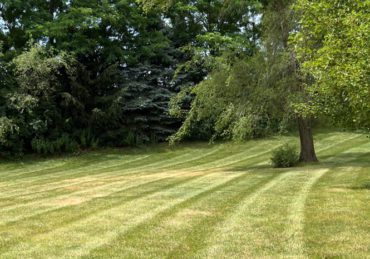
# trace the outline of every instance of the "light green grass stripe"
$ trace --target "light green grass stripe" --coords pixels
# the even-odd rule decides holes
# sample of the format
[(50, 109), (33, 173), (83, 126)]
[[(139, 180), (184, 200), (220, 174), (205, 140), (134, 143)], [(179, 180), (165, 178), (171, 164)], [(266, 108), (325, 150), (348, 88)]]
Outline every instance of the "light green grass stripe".
[(313, 186), (323, 175), (329, 171), (329, 169), (323, 169), (319, 170), (316, 170), (304, 173), (310, 174), (311, 177), (306, 181), (301, 189), (298, 194), (293, 197), (295, 197), (290, 205), (288, 210), (291, 212), (288, 216), (287, 221), (288, 228), (285, 232), (285, 236), (287, 237), (286, 248), (286, 254), (295, 258), (299, 258), (306, 257), (305, 253), (304, 244), (304, 239), (303, 232), (304, 226), (305, 204), (307, 198), (310, 191)]
[[(250, 162), (253, 163), (253, 161)], [(43, 216), (43, 214), (40, 215)], [(112, 205), (111, 203), (110, 206)], [(164, 187), (163, 186), (163, 188), (164, 188)], [(86, 204), (86, 206), (87, 206), (87, 205)], [(36, 215), (35, 214), (35, 216), (36, 216)], [(23, 221), (22, 220), (22, 222), (23, 222)]]
[[(2, 214), (0, 217), (0, 222), (7, 223), (6, 218), (11, 218), (13, 222), (14, 220), (18, 220), (32, 216), (36, 211), (37, 214), (50, 211), (50, 209), (48, 208), (41, 209), (46, 205), (43, 205), (49, 203), (57, 199), (78, 199), (82, 197), (92, 195), (90, 198), (93, 199), (95, 193), (107, 192), (107, 194), (112, 193), (123, 190), (127, 188), (132, 188), (132, 186), (123, 186), (123, 189), (121, 188), (122, 182), (113, 182), (113, 183), (100, 186), (96, 187), (92, 187), (79, 191), (73, 192), (63, 195), (59, 195), (55, 197), (48, 197), (44, 199), (35, 198), (35, 202), (28, 202), (16, 205), (12, 207), (8, 207), (1, 210)], [(158, 172), (155, 172), (151, 174), (144, 173), (143, 175), (136, 173), (134, 178), (127, 182), (127, 184), (134, 182), (134, 186), (139, 186), (148, 182), (152, 181), (152, 180), (142, 183), (139, 180), (141, 175), (144, 180), (147, 178), (158, 175)], [(180, 176), (191, 172), (193, 171), (180, 171)], [(250, 158), (249, 163), (250, 165), (256, 162)], [(174, 171), (173, 174), (179, 177), (179, 172)], [(166, 176), (158, 179), (165, 179), (171, 175)], [(22, 214), (20, 215), (18, 210), (22, 210)], [(4, 213), (8, 211), (11, 215)], [(205, 174), (208, 171), (204, 171)], [(120, 179), (124, 180), (125, 178)]]
[[(182, 185), (188, 182), (197, 182), (194, 180), (203, 178), (207, 175), (204, 174), (197, 175), (171, 178), (165, 180), (167, 181), (157, 180), (148, 182), (139, 186), (115, 192), (108, 196), (96, 198), (90, 201), (79, 204), (65, 206), (61, 208), (42, 213), (35, 214), (29, 217), (9, 222), (0, 228), (0, 233), (4, 231), (11, 231), (12, 233), (10, 237), (4, 239), (0, 237), (0, 253), (7, 249), (11, 245), (17, 243), (14, 241), (20, 242), (36, 235), (62, 228), (76, 221), (82, 221), (92, 215), (114, 207), (121, 206), (126, 203), (152, 195), (158, 192), (163, 192), (166, 190), (172, 189), (176, 186)], [(45, 225), (35, 227), (35, 222), (42, 222), (46, 220)], [(63, 214), (63, 218), (61, 222), (60, 216), (61, 212)], [(29, 223), (32, 227), (32, 229), (26, 227)], [(16, 231), (12, 231), (13, 228), (18, 230)], [(213, 173), (207, 173), (208, 176)]]
[[(119, 254), (126, 258), (138, 257), (145, 258), (153, 256), (159, 258), (176, 258), (179, 256), (168, 254), (171, 250), (186, 242), (188, 229), (192, 229), (197, 227), (197, 221), (198, 217), (207, 217), (208, 213), (211, 215), (214, 213), (218, 215), (220, 210), (231, 205), (230, 203), (249, 195), (255, 190), (261, 188), (273, 180), (279, 175), (267, 173), (261, 177), (256, 177), (257, 174), (251, 173), (245, 173), (229, 182), (211, 191), (204, 193), (171, 208), (159, 214), (154, 218), (139, 225), (122, 235), (119, 235), (116, 239), (105, 246), (94, 249), (86, 258), (96, 257), (100, 257), (108, 253)], [(141, 241), (147, 244), (145, 251), (141, 251), (139, 244)], [(159, 246), (165, 246), (167, 249), (160, 252), (155, 252)], [(187, 212), (193, 211), (196, 212), (192, 215), (185, 216)], [(170, 222), (176, 222), (175, 225)]]
[[(47, 171), (41, 176), (39, 175), (34, 176), (35, 179), (34, 182), (39, 182), (41, 178), (46, 178), (47, 181), (51, 179), (57, 181), (67, 176), (73, 176), (81, 174), (79, 173), (89, 174), (87, 175), (98, 174), (103, 172), (123, 172), (126, 168), (122, 166), (130, 163), (130, 168), (134, 167), (138, 170), (149, 168), (155, 168), (155, 166), (164, 164), (168, 162), (173, 159), (176, 159), (176, 156), (181, 156), (185, 154), (181, 154), (187, 151), (187, 149), (181, 149), (175, 152), (170, 152), (158, 153), (156, 156), (152, 155), (147, 155), (143, 158), (146, 158), (150, 156), (153, 157), (154, 161), (143, 161), (139, 165), (135, 165), (136, 160), (142, 160), (140, 159), (134, 159), (134, 161), (124, 161), (123, 163), (118, 160), (118, 164), (115, 160), (114, 163), (107, 166), (106, 163), (99, 163), (104, 165), (101, 168), (97, 165), (93, 164), (91, 168), (87, 167), (84, 167), (80, 170), (74, 170), (77, 168), (67, 168), (52, 173)], [(25, 179), (21, 179), (21, 182), (32, 183), (29, 178)], [(163, 157), (163, 155), (167, 155), (169, 157)], [(191, 150), (196, 153), (196, 150)]]
[[(334, 170), (336, 171), (339, 169), (331, 169), (321, 169), (309, 172), (307, 172), (311, 177), (306, 181), (298, 194), (293, 196), (294, 197), (289, 209), (290, 213), (288, 216), (288, 221), (286, 233), (287, 239), (288, 241), (286, 245), (286, 253), (294, 257), (307, 257), (307, 253), (305, 246), (304, 233), (304, 229), (305, 207), (307, 198), (310, 192), (313, 187), (325, 174)], [(342, 155), (348, 153), (355, 152), (359, 152), (370, 149), (370, 143), (365, 142), (353, 148), (348, 149), (338, 154), (333, 156), (325, 161), (334, 161), (338, 159), (338, 155)], [(357, 158), (350, 158), (345, 160), (348, 162), (353, 161)], [(359, 137), (358, 136), (353, 138), (355, 139)], [(320, 151), (327, 150), (326, 148)]]
[[(134, 169), (121, 169), (113, 171), (108, 172), (110, 173), (117, 173), (119, 174), (128, 173), (132, 174), (141, 172), (143, 169), (150, 168), (149, 170), (154, 171), (152, 170), (157, 170), (161, 168), (166, 168), (168, 163), (167, 159), (163, 161), (155, 162), (155, 165), (164, 165), (161, 167), (154, 167), (153, 164), (150, 163), (143, 166), (137, 167), (132, 168)], [(36, 186), (32, 188), (38, 189), (42, 188), (42, 186)], [(216, 153), (222, 149), (222, 146), (218, 148), (216, 148), (217, 152)], [(171, 164), (174, 166), (178, 163), (181, 163), (182, 165), (182, 162), (176, 162)], [(253, 150), (247, 150), (245, 153), (253, 152)], [(194, 161), (199, 160), (198, 158), (194, 159), (189, 159)], [(91, 173), (93, 172), (89, 172), (89, 175), (93, 174)], [(38, 179), (36, 179), (35, 182), (38, 182)], [(207, 155), (202, 156), (205, 157), (209, 155)], [(225, 159), (225, 155), (224, 157), (221, 159)], [(212, 150), (211, 153), (214, 153)], [(57, 182), (57, 184), (59, 183), (61, 182)], [(49, 186), (50, 186), (49, 182), (48, 185)], [(152, 167), (153, 165), (153, 169)]]
[[(111, 166), (111, 163), (115, 163), (119, 162), (121, 166), (151, 157), (151, 155), (147, 155), (135, 156), (131, 156), (126, 160), (125, 156), (118, 160), (119, 159), (110, 160), (108, 159), (104, 161), (96, 160), (81, 161), (79, 162), (74, 160), (70, 160), (66, 161), (65, 165), (60, 167), (54, 167), (50, 169), (45, 169), (37, 171), (33, 171), (23, 175), (16, 175), (13, 177), (2, 179), (2, 181), (9, 181), (18, 184), (24, 182), (32, 182), (36, 177), (36, 181), (38, 181), (51, 176), (53, 177), (70, 172), (74, 174), (84, 172), (80, 170), (90, 170), (103, 168)], [(81, 157), (80, 159), (82, 160), (86, 159)]]
[[(80, 191), (72, 191), (66, 194), (41, 198), (35, 198), (28, 202), (19, 203), (8, 207), (4, 207), (0, 209), (0, 225), (8, 223), (9, 221), (17, 221), (39, 214), (62, 208), (63, 207), (68, 206), (62, 202), (68, 200), (81, 200), (81, 203), (90, 201), (96, 198), (101, 199), (132, 188), (140, 188), (140, 186), (150, 183), (156, 183), (161, 180), (165, 180), (171, 178), (171, 175), (162, 176), (154, 173), (153, 177), (142, 177), (141, 179), (138, 177), (129, 181), (119, 180), (121, 181), (115, 181), (110, 183), (95, 187), (86, 188)], [(187, 174), (183, 173), (175, 177), (178, 177)]]
[[(40, 256), (46, 255), (44, 250), (48, 251), (47, 258), (57, 258), (63, 255), (65, 257), (87, 255), (91, 249), (108, 243), (115, 239), (118, 235), (123, 233), (131, 228), (152, 218), (159, 213), (204, 192), (208, 191), (231, 180), (240, 175), (238, 174), (225, 176), (219, 172), (218, 177), (206, 177), (201, 180), (197, 179), (197, 184), (193, 183), (187, 183), (180, 187), (178, 186), (171, 191), (159, 192), (151, 196), (131, 202), (122, 206), (112, 208), (83, 220), (83, 222), (77, 221), (67, 227), (34, 238), (32, 243), (22, 243), (13, 248), (11, 253), (5, 253), (0, 255), (9, 258), (14, 251), (20, 257)], [(186, 190), (194, 185), (198, 187), (191, 192)], [(65, 250), (60, 254), (62, 246)], [(69, 236), (69, 239), (65, 239), (64, 236)]]
[[(201, 166), (188, 167), (188, 169), (196, 170), (200, 169), (209, 168), (218, 169), (232, 165), (240, 162), (269, 153), (273, 149), (279, 146), (281, 144), (279, 143), (275, 143), (266, 145), (266, 144), (261, 143), (257, 146), (244, 152), (241, 152), (228, 157), (225, 157), (216, 161), (212, 161), (208, 163), (200, 165)], [(263, 151), (257, 152), (261, 149), (263, 149)], [(262, 148), (260, 145), (263, 145)]]
[(55, 160), (51, 159), (49, 159), (46, 161), (39, 161), (31, 163), (32, 162), (18, 161), (13, 162), (13, 168), (4, 167), (0, 169), (1, 175), (1, 177), (10, 175), (13, 176), (18, 174), (19, 173), (31, 172), (39, 170), (48, 169), (58, 167), (64, 165), (68, 159), (63, 158)]
[(358, 177), (363, 178), (358, 181), (365, 185), (366, 179), (370, 179), (370, 159), (370, 140), (362, 145), (355, 145), (342, 153), (337, 157), (331, 157), (322, 162), (324, 167), (327, 161), (329, 162), (331, 169), (315, 184), (306, 200), (303, 235), (305, 243), (305, 250), (307, 257), (314, 258), (368, 258), (370, 254), (370, 231), (369, 223), (370, 210), (368, 205), (370, 200), (369, 188), (364, 185), (357, 187), (356, 183)]
[(244, 211), (248, 210), (251, 205), (255, 204), (261, 195), (277, 185), (285, 182), (284, 181), (295, 174), (291, 172), (283, 174), (256, 191), (251, 195), (247, 197), (234, 213), (229, 216), (222, 224), (218, 225), (214, 230), (207, 241), (207, 245), (204, 249), (199, 251), (193, 258), (219, 258), (219, 255), (223, 255), (228, 246), (232, 243), (239, 240), (238, 237), (244, 234), (242, 229), (238, 229), (238, 226), (243, 226), (242, 222), (240, 222), (243, 218)]
[[(91, 180), (81, 181), (77, 184), (69, 184), (53, 186), (48, 185), (48, 187), (42, 191), (38, 191), (36, 193), (42, 193), (45, 195), (49, 194), (44, 192), (54, 191), (61, 188), (71, 187), (75, 186), (79, 184), (85, 184), (91, 182), (99, 181), (103, 181), (107, 179), (108, 178), (112, 177), (115, 175), (107, 174), (101, 174), (96, 177), (97, 178)], [(198, 155), (194, 157), (194, 154), (190, 152), (185, 155), (189, 156), (192, 156), (192, 158), (187, 160), (194, 160), (205, 157), (219, 151), (220, 147), (205, 153), (199, 154)], [(141, 170), (135, 168), (132, 170), (128, 170), (131, 174), (135, 173), (135, 176), (139, 176), (144, 175), (142, 174), (138, 174)], [(31, 195), (35, 193), (36, 192), (30, 192), (28, 193), (24, 193), (16, 195), (15, 197), (19, 197), (20, 196), (24, 197), (27, 195)], [(172, 165), (176, 165), (178, 163), (182, 163), (184, 160), (187, 161), (186, 159), (183, 159), (179, 162), (177, 159), (173, 159), (173, 161)], [(15, 196), (0, 196), (0, 198), (12, 198)], [(146, 175), (152, 175), (148, 173), (145, 173), (143, 174)], [(41, 186), (36, 186), (38, 187), (37, 189), (39, 190)], [(86, 177), (87, 179), (91, 179), (91, 177)], [(185, 156), (184, 155), (180, 157), (182, 158)], [(164, 167), (167, 167), (167, 163), (166, 165)], [(95, 188), (91, 188), (89, 189), (93, 189)], [(37, 198), (39, 197), (35, 197), (33, 198)]]
[[(65, 188), (76, 186), (83, 184), (86, 184), (98, 181), (103, 181), (107, 178), (112, 176), (107, 173), (103, 173), (94, 175), (88, 175), (88, 168), (80, 170), (81, 175), (76, 173), (75, 178), (68, 178), (57, 181), (49, 182), (38, 184), (33, 183), (39, 183), (39, 179), (36, 179), (27, 183), (32, 187), (27, 186), (24, 192), (19, 192), (17, 188), (11, 192), (7, 192), (8, 196), (1, 196), (5, 198), (25, 197), (29, 195), (35, 195), (33, 194), (43, 193), (60, 189)], [(144, 156), (128, 161), (122, 165), (133, 163), (144, 159), (150, 156)]]
[[(270, 154), (273, 150), (277, 148), (285, 142), (290, 141), (296, 141), (296, 139), (286, 139), (282, 138), (275, 142), (270, 140), (269, 142), (262, 141), (258, 143), (260, 145), (264, 145), (262, 146), (263, 150), (259, 153), (256, 153), (250, 156), (245, 156), (246, 154), (242, 152), (236, 154), (232, 157), (226, 157), (222, 159), (224, 163), (217, 161), (212, 161), (208, 163), (200, 165), (201, 166), (188, 167), (188, 169), (200, 169), (207, 168), (211, 167), (215, 169), (227, 169), (224, 167), (231, 166), (238, 166), (239, 164), (252, 158), (267, 154)], [(347, 134), (341, 134), (342, 140), (335, 142), (337, 143), (330, 146), (330, 147), (351, 141), (360, 137)], [(339, 136), (335, 135), (335, 137), (331, 136), (329, 137), (323, 138), (317, 146), (319, 151), (321, 146), (323, 146), (326, 148), (321, 148), (322, 151), (328, 149), (328, 142), (334, 138), (335, 139)], [(259, 165), (263, 164), (267, 164), (270, 162), (265, 160), (265, 162), (261, 162)], [(238, 159), (233, 159), (234, 156)], [(345, 135), (348, 138), (344, 138)]]
[[(34, 198), (37, 200), (34, 202), (28, 203), (24, 203), (20, 205), (17, 205), (13, 207), (8, 207), (5, 209), (1, 210), (2, 214), (2, 218), (1, 216), (0, 219), (6, 218), (10, 218), (8, 217), (10, 216), (4, 212), (6, 212), (13, 209), (13, 214), (15, 214), (14, 216), (10, 217), (11, 218), (15, 217), (16, 218), (20, 217), (18, 210), (21, 209), (32, 206), (32, 212), (37, 211), (37, 205), (43, 204), (42, 203), (42, 202), (46, 203), (51, 201), (55, 199), (54, 197), (48, 197), (48, 199), (40, 199)], [(121, 185), (120, 181), (119, 183), (115, 183), (109, 184), (103, 186), (99, 186), (95, 188), (89, 188), (87, 191), (83, 190), (85, 191), (76, 192), (75, 195), (68, 194), (60, 196), (57, 196), (61, 199), (69, 199), (67, 198), (75, 199), (79, 199), (81, 196), (86, 195), (88, 196), (91, 193), (95, 193), (105, 189), (108, 188), (111, 190), (107, 192), (108, 194), (115, 191), (117, 188), (121, 186)], [(252, 156), (250, 157), (256, 157), (261, 155), (263, 153)], [(49, 211), (49, 209), (45, 207), (43, 211)], [(23, 215), (30, 216), (29, 214), (23, 213)], [(95, 179), (91, 181), (95, 181), (97, 179)], [(245, 158), (243, 159), (249, 159), (247, 158), (249, 157)], [(4, 223), (6, 223), (5, 220)]]
[[(118, 166), (95, 172), (89, 181), (89, 172), (83, 171), (88, 167), (93, 168), (93, 165), (84, 165), (79, 159), (73, 160), (73, 165), (52, 167), (43, 171), (28, 184), (27, 179), (30, 175), (19, 175), (19, 180), (25, 183), (10, 188), (17, 192), (33, 188), (28, 198), (38, 200), (42, 204), (44, 198), (52, 202), (59, 199), (85, 197), (94, 194), (88, 184), (101, 181), (97, 187), (96, 194), (103, 196), (81, 203), (81, 209), (86, 208), (87, 216), (74, 210), (80, 205), (63, 206), (53, 211), (43, 212), (37, 208), (27, 207), (29, 211), (34, 210), (35, 214), (30, 214), (11, 223), (8, 230), (5, 226), (0, 226), (0, 251), (4, 244), (5, 258), (18, 258), (19, 249), (33, 247), (31, 253), (24, 252), (25, 257), (49, 257), (49, 253), (55, 257), (87, 255), (87, 256), (116, 257), (120, 255), (120, 246), (124, 245), (119, 237), (124, 237), (128, 234), (137, 237), (133, 231), (140, 230), (148, 242), (147, 234), (156, 237), (153, 226), (158, 226), (171, 217), (180, 217), (183, 209), (197, 207), (209, 201), (216, 210), (217, 200), (229, 195), (228, 190), (238, 192), (241, 196), (242, 189), (231, 190), (235, 184), (234, 180), (251, 169), (268, 174), (275, 169), (249, 167), (262, 160), (266, 161), (268, 153), (253, 157), (263, 148), (262, 143), (256, 150), (248, 144), (248, 151), (244, 150), (242, 145), (231, 146), (231, 150), (221, 150), (203, 158), (196, 158), (188, 152), (194, 149), (183, 149), (175, 152), (159, 153), (152, 158), (134, 163), (127, 168), (120, 168), (121, 158), (111, 160)], [(282, 180), (283, 185), (276, 184), (266, 191), (259, 194), (248, 208), (252, 210), (255, 203), (258, 207), (259, 218), (270, 226), (260, 225), (261, 221), (247, 210), (243, 217), (247, 217), (254, 222), (250, 226), (262, 228), (260, 232), (253, 233), (240, 232), (234, 232), (233, 238), (220, 253), (214, 255), (219, 258), (229, 256), (239, 257), (246, 256), (302, 257), (309, 256), (349, 256), (353, 257), (366, 255), (366, 236), (364, 231), (365, 225), (353, 225), (355, 220), (359, 220), (359, 204), (365, 200), (367, 190), (363, 187), (357, 190), (348, 188), (341, 194), (329, 195), (323, 190), (319, 191), (316, 186), (330, 186), (330, 182), (322, 183), (323, 179), (327, 180), (327, 175), (335, 175), (339, 182), (347, 180), (354, 181), (348, 173), (359, 172), (366, 175), (370, 167), (365, 158), (370, 149), (370, 143), (361, 134), (336, 133), (324, 141), (325, 135), (317, 144), (318, 153), (322, 159), (321, 164), (305, 166), (303, 170), (311, 170), (313, 174), (294, 172), (292, 176)], [(355, 219), (346, 219), (340, 215), (330, 214), (343, 229), (343, 234), (338, 235), (338, 241), (343, 242), (348, 238), (341, 248), (333, 246), (334, 237), (327, 233), (320, 236), (319, 231), (315, 230), (315, 236), (309, 236), (310, 240), (316, 239), (318, 243), (323, 242), (322, 248), (318, 248), (316, 243), (311, 243), (307, 248), (306, 211), (307, 202), (312, 207), (311, 199), (315, 189), (315, 199), (326, 197), (324, 205), (331, 209), (330, 198), (338, 206), (347, 206), (352, 208)], [(151, 244), (145, 246), (145, 240), (140, 247), (141, 240), (137, 239), (137, 246), (128, 247), (131, 251), (126, 255), (146, 255), (150, 257), (157, 255), (166, 255), (166, 242), (173, 244), (184, 241), (184, 245), (178, 248), (172, 246), (174, 256), (193, 257), (195, 251), (183, 249), (192, 244), (191, 237), (187, 235), (187, 231), (200, 237), (197, 232), (186, 228), (195, 227), (202, 222), (192, 221), (187, 225), (184, 217), (184, 231), (177, 236), (173, 243), (164, 235), (171, 234), (172, 228), (161, 231), (161, 236), (167, 238), (157, 252), (150, 250)], [(227, 180), (224, 178), (233, 179), (165, 209), (140, 222), (128, 217), (143, 217), (167, 203), (208, 187), (214, 181)], [(50, 184), (71, 184), (63, 181), (68, 179), (81, 181), (84, 193), (80, 195), (71, 190), (69, 195), (57, 189), (47, 191), (49, 179), (55, 172), (61, 174), (50, 182)], [(38, 214), (49, 226), (42, 235), (34, 229), (37, 224), (45, 224), (41, 221), (37, 221)], [(159, 163), (168, 158), (168, 154), (172, 157), (162, 164), (142, 169), (137, 168), (148, 162)], [(78, 240), (77, 244), (86, 244), (87, 249), (76, 247), (73, 242), (68, 242), (71, 236)], [(8, 218), (22, 214), (25, 210), (21, 208), (8, 214)], [(129, 190), (124, 188), (137, 180), (143, 183)], [(22, 196), (15, 193), (14, 205), (22, 202)], [(111, 213), (127, 214), (118, 216), (116, 222), (110, 222), (110, 217), (117, 216)], [(239, 229), (248, 225), (248, 218), (238, 224)], [(0, 183), (1, 188), (13, 183), (11, 179)], [(99, 219), (93, 219), (102, 215), (103, 226), (95, 226)], [(354, 238), (350, 226), (363, 237)], [(235, 165), (244, 164), (237, 173), (232, 171)], [(276, 218), (266, 206), (270, 205), (275, 208)], [(69, 170), (70, 176), (65, 176), (58, 169)], [(135, 192), (135, 200), (126, 202), (126, 197), (130, 197)], [(0, 205), (6, 205), (7, 199), (2, 198), (0, 193)], [(277, 225), (285, 220), (287, 224), (283, 229)], [(279, 244), (278, 236), (283, 240), (288, 239), (287, 243)], [(101, 232), (104, 236), (101, 240), (94, 240)], [(115, 186), (117, 192), (110, 193), (111, 186)], [(115, 197), (121, 188), (123, 197)], [(39, 197), (41, 189), (45, 188), (44, 196)], [(121, 222), (127, 219), (128, 225), (123, 227)], [(265, 143), (282, 143), (281, 139), (277, 142), (270, 140)], [(100, 252), (90, 254), (90, 248)], [(195, 151), (196, 155), (203, 154), (203, 151)], [(63, 222), (67, 215), (71, 221)], [(293, 141), (293, 138), (287, 138), (282, 141)], [(238, 248), (232, 249), (237, 243), (241, 243)], [(35, 165), (23, 167), (36, 169)], [(220, 217), (218, 222), (225, 222), (224, 218)], [(27, 232), (27, 225), (34, 230)], [(139, 191), (144, 185), (147, 191)], [(13, 239), (9, 244), (7, 235)], [(204, 248), (203, 252), (208, 250), (202, 244), (200, 248)], [(366, 213), (362, 212), (364, 223)], [(247, 244), (242, 241), (248, 240), (252, 242)], [(114, 208), (110, 206), (114, 198)], [(221, 225), (214, 223), (215, 229)], [(321, 223), (314, 227), (322, 228)], [(104, 244), (95, 247), (94, 243)], [(251, 180), (259, 178), (257, 174)], [(207, 245), (214, 245), (207, 240)], [(243, 204), (238, 202), (236, 208)], [(310, 217), (316, 214), (309, 212)], [(74, 182), (71, 186), (79, 186)], [(131, 226), (129, 222), (137, 222)], [(280, 201), (280, 206), (274, 205)], [(58, 223), (58, 213), (61, 217)], [(54, 216), (48, 220), (48, 215)], [(264, 238), (263, 244), (261, 242), (260, 238)], [(212, 162), (211, 159), (220, 159)], [(73, 219), (75, 214), (80, 215)], [(335, 227), (332, 223), (329, 228)], [(120, 204), (121, 198), (124, 205)], [(222, 237), (216, 242), (221, 242)], [(67, 253), (62, 253), (65, 248)], [(324, 170), (321, 176), (320, 170)], [(262, 185), (258, 190), (266, 186)], [(63, 213), (69, 211), (69, 215)], [(61, 162), (56, 160), (52, 163)], [(212, 152), (213, 148), (207, 150)], [(245, 195), (244, 201), (248, 199)], [(179, 169), (171, 172), (175, 168)], [(103, 202), (107, 202), (106, 207)], [(289, 254), (289, 250), (294, 250)], [(145, 252), (141, 253), (142, 248)]]
[[(196, 254), (195, 258), (196, 257), (218, 258), (217, 255), (224, 254), (228, 247), (233, 247), (231, 244), (234, 242), (238, 242), (239, 238), (244, 235), (238, 228), (237, 226), (243, 226), (243, 216), (253, 203), (257, 203), (259, 206), (263, 206), (263, 201), (258, 199), (261, 194), (266, 193), (263, 189), (254, 196), (250, 196), (247, 201), (242, 204), (231, 217), (224, 221), (221, 225), (217, 227), (213, 234), (211, 234), (212, 238), (208, 242), (208, 247)], [(351, 137), (345, 140), (336, 142), (337, 143), (331, 147), (340, 146), (348, 141), (352, 141), (360, 136), (354, 136), (356, 137)], [(293, 177), (294, 180), (294, 175), (301, 173), (307, 173), (304, 168), (303, 171), (297, 171), (281, 176), (286, 180), (288, 176)], [(312, 180), (312, 185), (320, 178), (326, 171), (319, 170), (318, 178)], [(272, 186), (266, 186), (269, 187), (265, 190), (268, 190), (276, 186), (277, 181), (275, 184), (271, 183)], [(254, 256), (251, 254), (247, 254), (251, 251), (245, 251), (243, 252), (248, 253), (243, 256)], [(325, 147), (318, 150), (318, 154), (327, 148)], [(305, 195), (301, 198), (304, 199)], [(307, 187), (309, 190), (310, 186)]]
[[(6, 171), (8, 172), (0, 175), (0, 179), (4, 180), (8, 179), (15, 180), (31, 174), (38, 173), (45, 171), (58, 171), (58, 169), (63, 170), (64, 167), (72, 167), (77, 169), (78, 167), (91, 165), (92, 164), (96, 164), (107, 163), (113, 161), (122, 160), (122, 155), (117, 154), (115, 155), (105, 153), (101, 150), (101, 154), (93, 153), (88, 153), (75, 156), (62, 157), (57, 159), (37, 158), (37, 157), (33, 159), (37, 160), (30, 165), (29, 157), (27, 160), (17, 162), (18, 166), (14, 170)], [(140, 157), (140, 154), (136, 155), (136, 154), (132, 156)], [(50, 164), (55, 164), (51, 167)]]
[[(147, 155), (131, 160), (123, 162), (114, 165), (104, 166), (100, 168), (96, 165), (90, 170), (87, 168), (83, 168), (79, 170), (75, 170), (75, 168), (69, 168), (53, 173), (47, 172), (41, 176), (33, 176), (34, 180), (30, 181), (29, 177), (21, 180), (21, 183), (26, 185), (26, 186), (30, 185), (31, 186), (43, 179), (47, 180), (41, 184), (45, 184), (49, 185), (54, 182), (57, 184), (64, 179), (68, 181), (69, 179), (68, 177), (76, 176), (80, 177), (83, 176), (87, 176), (98, 175), (107, 172), (112, 172), (111, 168), (115, 168), (118, 167), (120, 172), (133, 170), (132, 169), (133, 166), (134, 170), (144, 169), (152, 165), (163, 164), (168, 162), (175, 157), (164, 158), (164, 160), (161, 156), (154, 158), (161, 161), (149, 161), (143, 162), (147, 158), (151, 155)], [(182, 154), (173, 153), (169, 155), (180, 156), (183, 155)], [(129, 165), (128, 168), (121, 167), (125, 165)], [(139, 162), (139, 166), (135, 165), (136, 162)], [(40, 188), (40, 186), (34, 186), (34, 188)], [(141, 166), (140, 164), (145, 164), (146, 165)], [(17, 183), (13, 185), (20, 184)]]

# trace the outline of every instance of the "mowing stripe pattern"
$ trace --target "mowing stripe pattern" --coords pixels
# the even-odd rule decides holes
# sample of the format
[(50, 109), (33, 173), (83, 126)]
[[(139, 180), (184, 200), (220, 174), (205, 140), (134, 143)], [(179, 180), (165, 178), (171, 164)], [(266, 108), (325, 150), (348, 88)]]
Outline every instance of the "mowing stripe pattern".
[(369, 202), (370, 170), (370, 140), (361, 134), (338, 132), (317, 134), (317, 151), (322, 163), (287, 169), (273, 169), (269, 164), (271, 152), (286, 142), (296, 143), (297, 137), (277, 137), (238, 144), (226, 143), (211, 145), (197, 143), (171, 148), (165, 146), (144, 150), (107, 150), (88, 153), (75, 157), (29, 160), (0, 163), (0, 258), (242, 258), (257, 257), (270, 258), (283, 257), (298, 258), (321, 257), (343, 257), (370, 258)]

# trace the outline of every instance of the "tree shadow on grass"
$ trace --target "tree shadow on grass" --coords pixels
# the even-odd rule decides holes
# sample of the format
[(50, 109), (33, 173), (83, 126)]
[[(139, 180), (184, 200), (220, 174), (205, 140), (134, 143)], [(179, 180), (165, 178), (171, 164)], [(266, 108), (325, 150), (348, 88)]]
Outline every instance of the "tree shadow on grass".
[(357, 186), (353, 186), (348, 189), (357, 190), (369, 190), (370, 192), (370, 182), (367, 182), (363, 183)]
[(351, 152), (349, 153), (343, 153), (338, 155), (332, 156), (329, 155), (320, 157), (320, 161), (321, 161), (318, 165), (318, 166), (329, 167), (327, 168), (344, 167), (370, 167), (370, 152)]
[(302, 169), (312, 170), (321, 169), (332, 169), (349, 167), (360, 167), (369, 168), (370, 173), (370, 152), (353, 152), (349, 153), (346, 153), (333, 156), (328, 155), (319, 157), (320, 163), (300, 164), (295, 167), (289, 168), (273, 168), (271, 163), (259, 165), (250, 166), (246, 165), (241, 165), (225, 168), (225, 171), (269, 171), (273, 170), (277, 171), (298, 171)]

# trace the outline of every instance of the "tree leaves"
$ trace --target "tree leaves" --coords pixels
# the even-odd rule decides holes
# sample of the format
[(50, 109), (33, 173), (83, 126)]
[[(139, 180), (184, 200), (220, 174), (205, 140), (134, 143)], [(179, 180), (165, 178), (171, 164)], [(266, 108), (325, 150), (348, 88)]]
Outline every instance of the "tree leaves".
[(369, 76), (370, 66), (368, 59), (370, 52), (370, 16), (369, 12), (370, 6), (370, 1), (346, 1), (324, 0), (317, 1), (299, 0), (294, 6), (295, 10), (299, 15), (299, 28), (292, 39), (299, 60), (302, 64), (302, 70), (308, 75), (313, 77), (313, 82), (308, 89), (312, 96), (317, 112), (321, 111), (333, 117), (333, 121), (343, 123), (350, 126), (369, 127), (370, 111), (370, 83)]

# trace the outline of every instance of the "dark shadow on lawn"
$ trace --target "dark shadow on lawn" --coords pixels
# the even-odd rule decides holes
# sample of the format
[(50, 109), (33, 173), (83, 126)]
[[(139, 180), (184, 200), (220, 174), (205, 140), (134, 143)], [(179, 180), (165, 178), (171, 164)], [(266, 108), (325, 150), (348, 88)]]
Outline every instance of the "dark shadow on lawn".
[(333, 156), (328, 155), (319, 157), (320, 163), (303, 164), (299, 164), (298, 166), (291, 168), (273, 168), (271, 164), (258, 165), (254, 166), (240, 165), (224, 169), (227, 171), (236, 171), (259, 170), (266, 170), (270, 169), (279, 170), (285, 170), (285, 171), (301, 169), (332, 169), (344, 167), (370, 167), (370, 152), (363, 153), (357, 152), (353, 152), (349, 153), (341, 154)]
[(321, 161), (318, 165), (318, 166), (323, 167), (342, 167), (346, 166), (365, 167), (370, 167), (370, 152), (362, 153), (364, 152), (351, 152), (347, 153), (343, 153), (338, 155), (332, 156), (329, 155), (320, 157), (319, 160)]
[(363, 183), (358, 186), (354, 186), (349, 188), (349, 189), (356, 190), (370, 190), (370, 182), (366, 182), (364, 183)]

